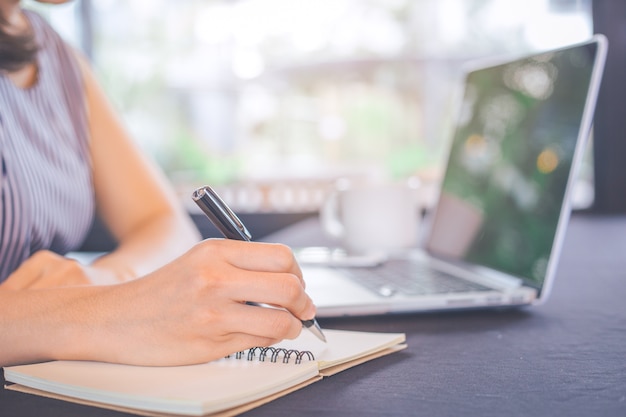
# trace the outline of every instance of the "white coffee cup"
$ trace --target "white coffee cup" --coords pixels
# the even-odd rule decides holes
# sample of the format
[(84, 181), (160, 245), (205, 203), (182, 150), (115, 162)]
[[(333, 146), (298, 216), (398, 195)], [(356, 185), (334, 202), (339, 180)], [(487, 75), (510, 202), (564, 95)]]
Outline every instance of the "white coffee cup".
[(320, 219), (323, 229), (330, 237), (338, 239), (343, 248), (354, 254), (370, 253), (376, 251), (390, 253), (416, 246), (420, 221), (419, 186), (416, 180), (400, 183), (351, 183), (344, 181), (339, 182), (335, 190), (331, 192), (320, 210)]

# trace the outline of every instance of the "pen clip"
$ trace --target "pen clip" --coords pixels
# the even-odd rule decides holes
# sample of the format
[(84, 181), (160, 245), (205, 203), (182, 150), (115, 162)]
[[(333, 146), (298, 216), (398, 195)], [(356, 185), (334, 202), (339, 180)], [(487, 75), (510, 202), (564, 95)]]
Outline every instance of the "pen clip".
[(192, 195), (193, 199), (203, 211), (211, 221), (220, 231), (226, 238), (249, 241), (253, 238), (251, 234), (236, 215), (211, 187), (207, 186), (203, 186), (195, 190)]

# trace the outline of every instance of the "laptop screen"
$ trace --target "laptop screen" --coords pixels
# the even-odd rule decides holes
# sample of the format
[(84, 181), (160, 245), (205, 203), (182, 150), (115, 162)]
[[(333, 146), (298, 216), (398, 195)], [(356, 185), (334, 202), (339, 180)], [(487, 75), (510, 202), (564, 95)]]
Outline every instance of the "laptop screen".
[(567, 216), (566, 192), (575, 153), (584, 150), (579, 138), (585, 139), (589, 132), (582, 122), (598, 46), (595, 41), (523, 58), (510, 62), (467, 72), (462, 104), (453, 137), (446, 171), (426, 248), (436, 255), (482, 265), (522, 278), (531, 286), (541, 288), (547, 272), (551, 253), (555, 247), (558, 223), (562, 212)]

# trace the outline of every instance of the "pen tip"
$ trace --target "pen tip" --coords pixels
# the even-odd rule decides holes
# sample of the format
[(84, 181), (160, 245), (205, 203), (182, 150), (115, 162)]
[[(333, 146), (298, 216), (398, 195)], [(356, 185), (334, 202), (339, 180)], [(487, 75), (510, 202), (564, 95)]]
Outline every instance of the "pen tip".
[(325, 335), (323, 333), (321, 328), (318, 323), (316, 319), (312, 319), (312, 320), (303, 321), (303, 326), (307, 328), (319, 339), (325, 343), (327, 342)]

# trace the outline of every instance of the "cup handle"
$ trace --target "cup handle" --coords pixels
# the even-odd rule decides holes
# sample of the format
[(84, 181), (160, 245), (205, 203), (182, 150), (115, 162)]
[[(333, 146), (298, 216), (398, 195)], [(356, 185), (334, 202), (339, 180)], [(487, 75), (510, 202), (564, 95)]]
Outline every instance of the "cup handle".
[(339, 193), (335, 191), (330, 194), (321, 206), (319, 216), (321, 225), (324, 231), (330, 236), (338, 239), (342, 238), (345, 232), (345, 228), (339, 216)]

